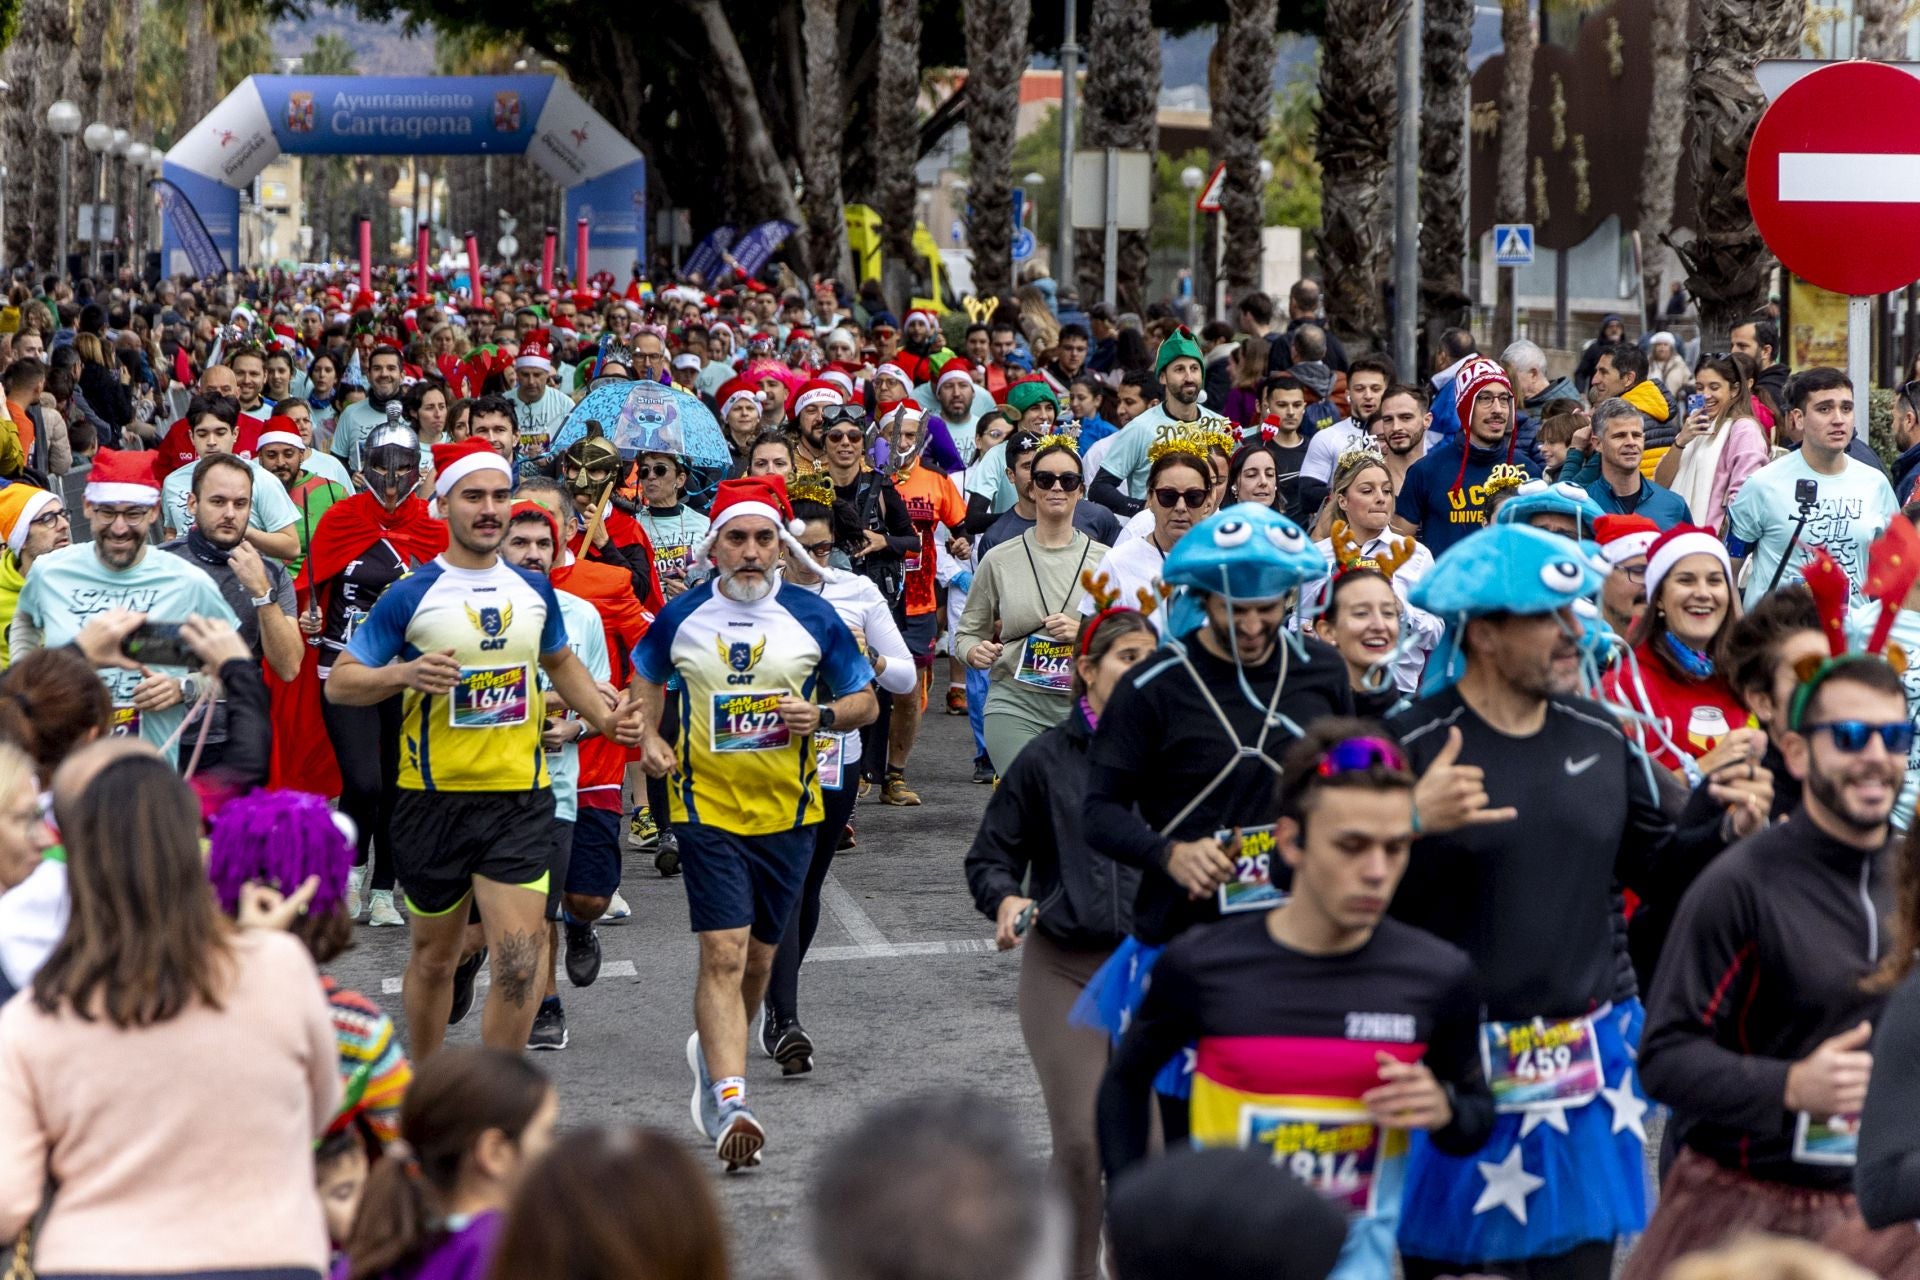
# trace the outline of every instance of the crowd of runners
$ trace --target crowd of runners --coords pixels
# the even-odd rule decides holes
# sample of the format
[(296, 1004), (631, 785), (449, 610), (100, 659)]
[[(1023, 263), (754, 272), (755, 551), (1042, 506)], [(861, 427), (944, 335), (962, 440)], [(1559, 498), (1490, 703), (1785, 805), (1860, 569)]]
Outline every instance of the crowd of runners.
[[(728, 1173), (787, 1156), (748, 1090), (760, 1056), (791, 1077), (816, 1069), (800, 981), (835, 853), (859, 845), (862, 809), (980, 785), (979, 830), (945, 867), (1019, 961), (1018, 1018), (1048, 1116), (1047, 1177), (999, 1112), (971, 1098), (883, 1108), (822, 1163), (810, 1246), (833, 1277), (1514, 1276), (1856, 1274), (1920, 1276), (1913, 1098), (1920, 1095), (1920, 845), (1912, 845), (1920, 690), (1920, 381), (1898, 391), (1886, 457), (1868, 445), (1866, 394), (1836, 368), (1787, 369), (1771, 316), (1738, 326), (1724, 355), (1609, 320), (1567, 379), (1527, 340), (1491, 352), (1450, 328), (1419, 370), (1341, 348), (1311, 280), (1194, 329), (1166, 305), (1137, 317), (1035, 285), (979, 324), (780, 275), (721, 287), (592, 281), (548, 293), (509, 273), (485, 293), (279, 273), (217, 281), (15, 284), (0, 321), (0, 995), (0, 1234), (40, 1276), (547, 1277), (729, 1274), (715, 1196), (683, 1144), (636, 1129), (555, 1134), (556, 1093), (530, 1057), (596, 1034), (560, 994), (595, 983), (628, 862), (682, 882), (699, 958), (686, 1049), (691, 1125)], [(398, 1017), (324, 974), (363, 926), (408, 933)], [(970, 765), (915, 754), (925, 716), (968, 717)], [(448, 1028), (473, 1018), (481, 1047), (446, 1047)]]

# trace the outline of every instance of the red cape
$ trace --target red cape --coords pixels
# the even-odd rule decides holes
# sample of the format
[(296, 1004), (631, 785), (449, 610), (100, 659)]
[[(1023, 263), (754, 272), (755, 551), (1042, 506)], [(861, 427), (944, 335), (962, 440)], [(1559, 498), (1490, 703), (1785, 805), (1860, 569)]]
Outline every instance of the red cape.
[(319, 647), (309, 644), (304, 646), (301, 670), (293, 682), (283, 682), (276, 677), (269, 666), (263, 666), (271, 700), (271, 713), (275, 728), (269, 786), (276, 788), (290, 788), (331, 798), (339, 796), (342, 786), (338, 765), (321, 711), (323, 685), (318, 676)]
[(323, 584), (339, 574), (369, 547), (383, 539), (390, 541), (409, 563), (423, 563), (446, 550), (448, 543), (447, 525), (429, 515), (427, 503), (416, 496), (408, 497), (390, 514), (371, 493), (358, 493), (331, 505), (312, 535), (307, 565), (303, 569), (303, 578)]
[[(612, 547), (643, 547), (646, 562), (649, 567), (649, 595), (642, 603), (650, 615), (656, 615), (664, 606), (664, 598), (659, 585), (657, 572), (652, 572), (653, 558), (653, 546), (646, 532), (633, 517), (616, 508), (609, 510), (603, 523)], [(578, 561), (587, 561), (591, 558), (585, 549), (585, 529), (576, 526), (569, 538), (568, 548)], [(632, 595), (630, 576), (628, 596)]]

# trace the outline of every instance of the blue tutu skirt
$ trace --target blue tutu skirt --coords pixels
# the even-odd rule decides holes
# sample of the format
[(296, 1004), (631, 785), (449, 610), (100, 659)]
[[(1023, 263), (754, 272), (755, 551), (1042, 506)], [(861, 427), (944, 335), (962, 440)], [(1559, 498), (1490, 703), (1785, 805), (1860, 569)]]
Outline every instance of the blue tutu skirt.
[[(1105, 1032), (1116, 1047), (1146, 996), (1152, 970), (1165, 947), (1146, 945), (1129, 935), (1090, 979), (1070, 1011), (1069, 1020), (1072, 1024)], [(1156, 1092), (1183, 1100), (1190, 1096), (1195, 1047), (1190, 1045), (1164, 1065), (1153, 1082)]]
[(1645, 1013), (1638, 999), (1622, 1002), (1595, 1019), (1596, 1041), (1607, 1091), (1582, 1106), (1561, 1112), (1568, 1132), (1537, 1122), (1523, 1138), (1524, 1113), (1501, 1112), (1482, 1150), (1462, 1158), (1439, 1152), (1422, 1133), (1412, 1134), (1399, 1227), (1400, 1250), (1406, 1255), (1460, 1264), (1560, 1255), (1584, 1243), (1613, 1240), (1640, 1232), (1646, 1226), (1648, 1192), (1644, 1158), (1644, 1122), (1653, 1112), (1632, 1107), (1623, 1089), (1645, 1104), (1634, 1065)]

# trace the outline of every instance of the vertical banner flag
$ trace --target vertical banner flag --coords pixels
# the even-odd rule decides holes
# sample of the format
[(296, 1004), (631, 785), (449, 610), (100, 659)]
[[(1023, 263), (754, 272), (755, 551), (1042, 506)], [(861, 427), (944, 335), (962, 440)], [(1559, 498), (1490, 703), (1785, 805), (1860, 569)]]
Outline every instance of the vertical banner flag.
[(747, 231), (732, 247), (732, 255), (736, 269), (744, 276), (753, 277), (766, 267), (775, 252), (797, 228), (796, 223), (775, 219), (760, 224)]
[(540, 287), (543, 292), (551, 294), (554, 287), (554, 271), (557, 242), (557, 229), (551, 225), (544, 230), (541, 267)]
[(472, 301), (478, 304), (484, 297), (481, 273), (481, 260), (477, 232), (468, 232), (465, 238), (465, 244), (467, 255), (470, 279), (470, 289)]
[(723, 264), (722, 254), (732, 247), (737, 233), (733, 225), (723, 225), (716, 228), (703, 238), (682, 263), (682, 272), (690, 277), (696, 276), (703, 281), (711, 282), (721, 269)]

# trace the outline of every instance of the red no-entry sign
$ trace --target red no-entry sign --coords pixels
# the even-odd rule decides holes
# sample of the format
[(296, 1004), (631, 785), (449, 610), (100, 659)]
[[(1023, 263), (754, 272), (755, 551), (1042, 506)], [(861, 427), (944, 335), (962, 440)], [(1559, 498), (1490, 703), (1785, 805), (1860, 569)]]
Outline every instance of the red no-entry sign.
[(1747, 166), (1748, 197), (1754, 221), (1767, 245), (1792, 272), (1824, 289), (1856, 296), (1890, 292), (1920, 279), (1920, 80), (1887, 64), (1848, 61), (1816, 70), (1789, 86), (1764, 112), (1750, 145)]

